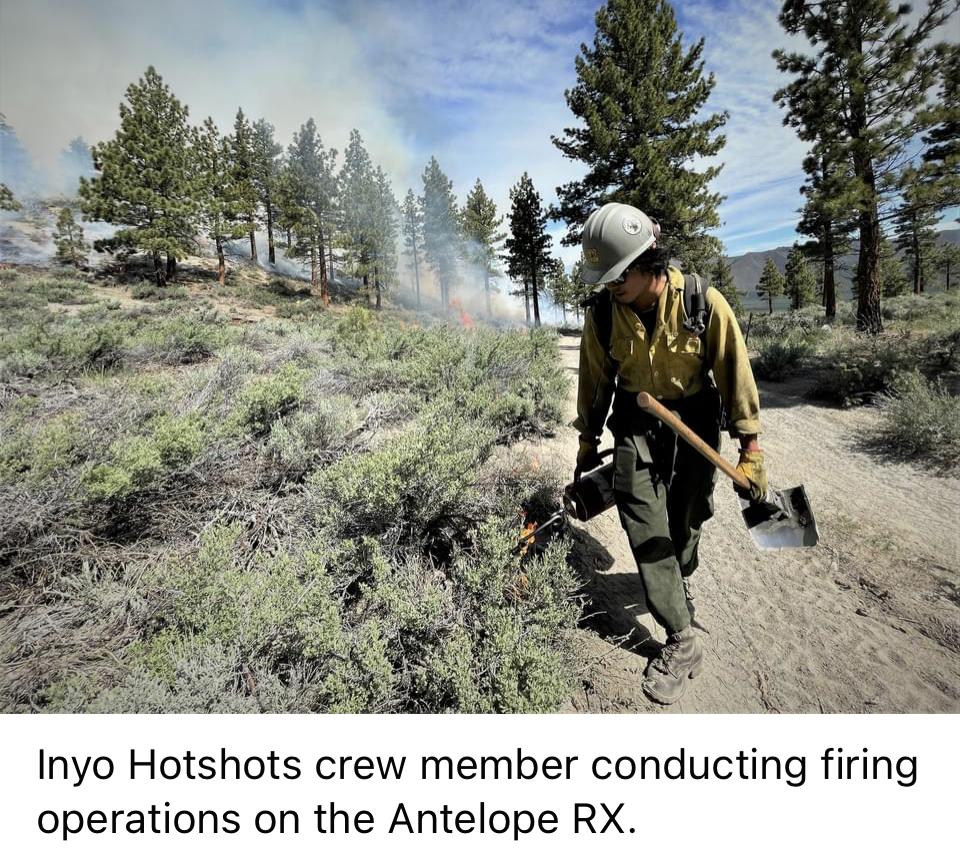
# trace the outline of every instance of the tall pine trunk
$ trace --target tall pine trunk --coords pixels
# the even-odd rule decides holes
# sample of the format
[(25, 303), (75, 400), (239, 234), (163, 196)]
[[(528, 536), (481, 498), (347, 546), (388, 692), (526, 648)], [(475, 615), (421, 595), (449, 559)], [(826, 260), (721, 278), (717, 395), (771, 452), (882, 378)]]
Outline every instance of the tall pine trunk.
[(292, 228), (286, 228), (285, 234), (286, 238), (286, 247), (288, 251), (292, 249)]
[(541, 320), (539, 306), (539, 300), (537, 278), (536, 269), (533, 269), (531, 277), (531, 283), (533, 307), (534, 321), (535, 326), (538, 327), (541, 325)]
[(225, 258), (221, 236), (217, 235), (215, 241), (217, 251), (218, 263), (218, 282), (221, 286), (225, 285)]
[(772, 298), (773, 298), (772, 294), (768, 292), (768, 299), (769, 313), (771, 316), (773, 311), (772, 308)]
[(273, 227), (273, 216), (272, 205), (270, 197), (268, 196), (265, 205), (268, 242), (268, 254), (269, 264), (276, 264), (276, 258), (274, 238)]
[(333, 281), (335, 277), (334, 264), (334, 257), (332, 245), (332, 237), (328, 241), (328, 275), (329, 281)]
[(319, 247), (319, 265), (321, 296), (324, 306), (329, 306), (329, 297), (327, 267), (324, 234), (321, 220), (317, 230), (317, 239)]
[(311, 278), (311, 294), (316, 294), (317, 274), (317, 263), (316, 248), (315, 244), (311, 243), (310, 250)]
[(418, 255), (415, 241), (413, 244), (413, 254), (415, 277), (415, 287), (417, 308), (419, 309), (421, 305), (420, 287), (419, 266)]
[(166, 279), (171, 282), (176, 280), (177, 270), (177, 264), (175, 256), (168, 253), (166, 261)]
[(828, 222), (823, 234), (823, 290), (825, 313), (826, 319), (832, 319), (836, 317), (836, 306), (835, 261), (831, 222)]
[[(857, 284), (857, 330), (879, 335), (882, 330), (882, 320), (880, 302), (879, 251), (881, 240), (876, 192), (876, 179), (873, 160), (862, 134), (867, 130), (866, 87), (862, 80), (852, 80), (850, 87), (850, 135), (853, 142), (853, 163), (854, 173), (864, 187), (863, 202), (859, 215), (859, 235), (860, 239)], [(857, 48), (862, 53), (863, 41), (857, 20)]]
[(526, 324), (529, 326), (531, 321), (530, 306), (530, 287), (528, 279), (524, 279), (524, 293), (525, 315)]
[(379, 311), (382, 306), (381, 283), (378, 265), (374, 264), (374, 277), (375, 299), (375, 309)]
[(249, 222), (250, 228), (249, 233), (251, 252), (251, 260), (256, 263), (258, 260), (257, 248), (255, 238), (255, 225), (253, 219), (250, 217)]
[(159, 251), (153, 251), (153, 259), (156, 286), (164, 286), (166, 282), (165, 268)]
[(371, 301), (370, 296), (370, 289), (369, 274), (365, 271), (362, 277), (363, 289), (367, 305), (369, 306)]

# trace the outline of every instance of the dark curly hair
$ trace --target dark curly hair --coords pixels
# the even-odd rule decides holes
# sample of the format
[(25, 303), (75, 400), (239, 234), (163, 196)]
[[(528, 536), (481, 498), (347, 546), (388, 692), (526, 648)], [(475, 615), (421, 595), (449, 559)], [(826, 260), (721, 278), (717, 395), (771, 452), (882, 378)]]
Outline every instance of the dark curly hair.
[(666, 248), (655, 247), (649, 249), (642, 254), (632, 263), (630, 267), (639, 271), (647, 273), (651, 273), (657, 276), (666, 273), (670, 262), (670, 253)]

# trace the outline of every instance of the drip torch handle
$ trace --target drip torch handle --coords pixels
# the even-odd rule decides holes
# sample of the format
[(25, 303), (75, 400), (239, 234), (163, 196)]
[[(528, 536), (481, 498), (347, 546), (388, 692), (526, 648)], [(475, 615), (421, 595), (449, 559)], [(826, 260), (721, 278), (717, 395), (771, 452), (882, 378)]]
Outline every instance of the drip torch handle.
[(745, 490), (749, 490), (750, 486), (749, 480), (690, 428), (675, 414), (646, 392), (639, 392), (637, 402), (640, 408), (654, 416), (664, 423), (702, 455), (736, 483), (740, 487)]

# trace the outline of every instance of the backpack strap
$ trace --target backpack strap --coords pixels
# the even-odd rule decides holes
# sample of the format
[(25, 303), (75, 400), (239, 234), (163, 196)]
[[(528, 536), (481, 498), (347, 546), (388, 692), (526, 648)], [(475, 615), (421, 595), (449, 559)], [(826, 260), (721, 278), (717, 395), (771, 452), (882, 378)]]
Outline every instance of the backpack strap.
[(605, 352), (609, 353), (610, 343), (612, 334), (613, 314), (613, 306), (610, 292), (605, 288), (589, 296), (580, 303), (584, 309), (591, 309), (598, 340)]
[(683, 301), (686, 318), (683, 323), (684, 329), (698, 337), (702, 337), (709, 321), (709, 312), (706, 299), (706, 292), (711, 287), (709, 283), (704, 283), (699, 274), (693, 273), (684, 275), (684, 282)]

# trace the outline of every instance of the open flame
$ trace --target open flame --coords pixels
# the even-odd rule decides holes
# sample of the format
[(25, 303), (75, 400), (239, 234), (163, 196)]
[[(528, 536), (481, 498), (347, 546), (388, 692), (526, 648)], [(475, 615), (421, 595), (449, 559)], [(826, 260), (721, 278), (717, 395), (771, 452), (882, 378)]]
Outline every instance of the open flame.
[(475, 323), (465, 309), (460, 301), (456, 297), (449, 300), (449, 305), (457, 314), (457, 318), (461, 326), (467, 329), (472, 328)]

